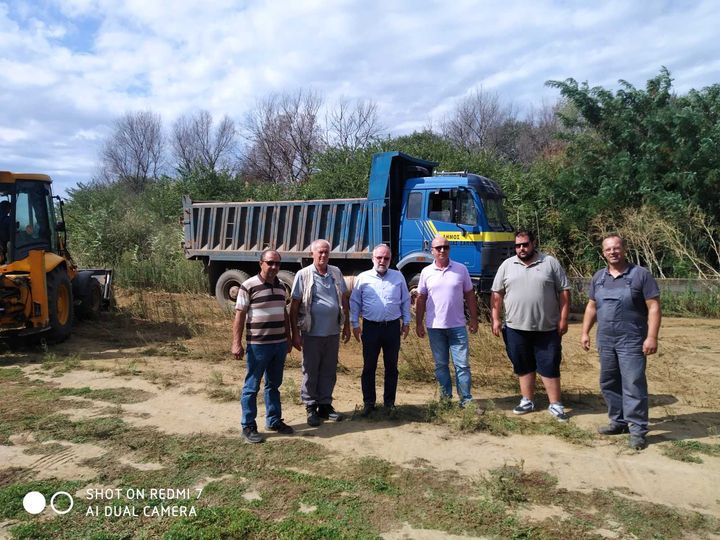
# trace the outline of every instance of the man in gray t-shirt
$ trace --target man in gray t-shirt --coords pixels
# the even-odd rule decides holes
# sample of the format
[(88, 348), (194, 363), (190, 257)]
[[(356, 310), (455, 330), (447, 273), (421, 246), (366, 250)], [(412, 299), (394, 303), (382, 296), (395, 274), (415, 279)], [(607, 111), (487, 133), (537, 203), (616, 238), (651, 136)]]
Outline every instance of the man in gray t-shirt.
[[(530, 231), (518, 231), (515, 236), (516, 255), (504, 261), (499, 268), (492, 286), (492, 332), (497, 336), (503, 335), (508, 356), (518, 377), (522, 396), (519, 405), (512, 410), (516, 414), (527, 414), (535, 409), (534, 399), (536, 372), (540, 374), (550, 402), (548, 410), (558, 421), (564, 422), (569, 419), (560, 400), (561, 338), (567, 331), (570, 296), (570, 286), (566, 275), (560, 264), (554, 257), (537, 251), (534, 234)], [(502, 305), (505, 311), (505, 323), (503, 326), (501, 317)]]
[(314, 427), (320, 425), (321, 419), (340, 421), (344, 417), (332, 407), (332, 395), (335, 384), (341, 331), (345, 344), (350, 338), (348, 290), (341, 272), (337, 267), (328, 264), (331, 245), (325, 240), (319, 239), (310, 244), (313, 263), (299, 271), (295, 277), (291, 295), (290, 316), (293, 345), (297, 350), (302, 351), (302, 369), (303, 377), (301, 389), (301, 398), (306, 407), (308, 425)]

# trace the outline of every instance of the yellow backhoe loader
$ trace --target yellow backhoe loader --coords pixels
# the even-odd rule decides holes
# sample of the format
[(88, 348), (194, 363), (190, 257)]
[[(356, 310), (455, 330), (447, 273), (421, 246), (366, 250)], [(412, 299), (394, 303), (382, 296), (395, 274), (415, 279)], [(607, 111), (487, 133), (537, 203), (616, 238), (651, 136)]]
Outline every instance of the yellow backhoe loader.
[[(38, 334), (50, 342), (61, 342), (71, 334), (75, 317), (92, 318), (97, 316), (101, 309), (108, 307), (112, 298), (112, 271), (107, 269), (78, 269), (69, 254), (61, 198), (53, 197), (50, 176), (0, 171), (0, 338)], [(60, 219), (56, 220), (56, 198), (58, 202)]]

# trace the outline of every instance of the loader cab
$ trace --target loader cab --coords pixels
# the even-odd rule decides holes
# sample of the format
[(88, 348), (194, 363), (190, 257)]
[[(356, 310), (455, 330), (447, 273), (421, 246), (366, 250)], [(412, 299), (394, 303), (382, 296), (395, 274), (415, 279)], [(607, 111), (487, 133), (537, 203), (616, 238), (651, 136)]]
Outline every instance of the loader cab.
[(0, 172), (0, 255), (2, 262), (6, 264), (26, 258), (31, 250), (40, 250), (58, 253), (58, 237), (56, 233), (55, 213), (49, 176), (41, 175), (23, 175)]

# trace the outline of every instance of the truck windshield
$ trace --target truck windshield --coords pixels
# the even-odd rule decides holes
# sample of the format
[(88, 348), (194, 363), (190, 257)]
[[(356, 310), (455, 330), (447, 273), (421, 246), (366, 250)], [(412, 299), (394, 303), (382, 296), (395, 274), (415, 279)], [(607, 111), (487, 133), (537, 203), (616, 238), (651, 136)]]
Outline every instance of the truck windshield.
[(473, 226), (477, 225), (477, 210), (473, 200), (472, 191), (465, 189), (461, 189), (454, 200), (452, 191), (443, 189), (431, 193), (429, 199), (429, 205), (428, 218), (434, 220)]
[(512, 231), (512, 228), (508, 221), (503, 205), (503, 199), (497, 198), (481, 197), (482, 202), (488, 222), (488, 224), (492, 229), (497, 230)]

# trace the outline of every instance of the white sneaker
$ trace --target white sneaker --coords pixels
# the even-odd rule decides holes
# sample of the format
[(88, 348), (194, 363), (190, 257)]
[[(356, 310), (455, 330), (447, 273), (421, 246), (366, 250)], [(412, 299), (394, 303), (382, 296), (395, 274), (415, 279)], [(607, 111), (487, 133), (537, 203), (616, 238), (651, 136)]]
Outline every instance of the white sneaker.
[(513, 409), (513, 413), (517, 415), (521, 415), (529, 413), (534, 411), (534, 402), (524, 397), (523, 396), (518, 406)]
[(563, 405), (558, 402), (557, 403), (553, 403), (549, 405), (548, 410), (559, 422), (569, 422), (569, 416), (565, 412)]

